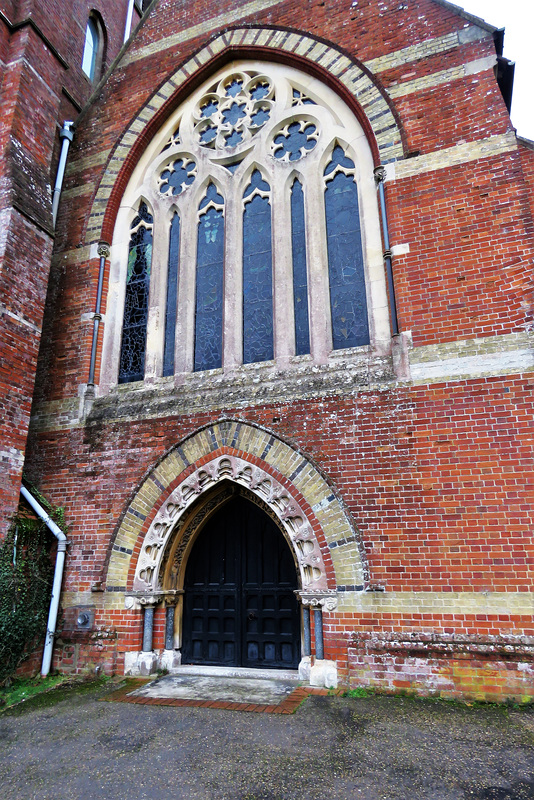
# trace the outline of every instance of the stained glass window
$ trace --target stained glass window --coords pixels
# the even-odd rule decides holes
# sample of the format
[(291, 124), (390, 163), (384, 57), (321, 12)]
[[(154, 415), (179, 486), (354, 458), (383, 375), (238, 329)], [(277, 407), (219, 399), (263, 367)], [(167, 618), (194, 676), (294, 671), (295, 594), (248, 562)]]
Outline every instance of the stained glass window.
[(195, 327), (194, 370), (201, 371), (222, 367), (223, 280), (224, 258), (224, 219), (223, 215), (224, 199), (218, 192), (214, 184), (210, 183), (199, 207), (200, 217), (198, 224), (196, 282)]
[(273, 308), (271, 212), (269, 200), (270, 186), (262, 177), (258, 169), (253, 171), (250, 183), (244, 193), (245, 205), (243, 224), (243, 363), (260, 362), (272, 359), (274, 354), (273, 341)]
[(297, 179), (293, 184), (291, 196), (291, 224), (292, 246), (294, 311), (295, 325), (295, 348), (296, 355), (310, 354), (307, 265), (305, 231), (304, 199), (302, 185)]
[(329, 279), (333, 345), (334, 349), (362, 346), (369, 343), (369, 334), (359, 212), (357, 187), (353, 176), (354, 162), (346, 156), (340, 146), (336, 144), (331, 159), (324, 172), (327, 181), (325, 197)]
[(138, 214), (132, 222), (127, 271), (125, 304), (119, 372), (119, 383), (142, 380), (144, 376), (149, 290), (152, 255), (152, 229), (153, 218), (144, 202), (140, 202)]
[(170, 229), (166, 307), (164, 353), (163, 376), (170, 376), (174, 374), (174, 361), (175, 335), (177, 311), (177, 290), (179, 266), (180, 224), (179, 214), (175, 213), (171, 223)]
[[(104, 367), (108, 384), (131, 381), (144, 379), (153, 387), (162, 377), (222, 369), (228, 382), (241, 365), (258, 364), (257, 376), (272, 373), (275, 355), (280, 369), (294, 369), (306, 374), (311, 364), (327, 364), (333, 352), (370, 344), (365, 281), (372, 282), (377, 303), (373, 311), (373, 332), (380, 341), (388, 335), (385, 279), (381, 287), (383, 269), (378, 212), (374, 194), (373, 159), (362, 128), (342, 99), (325, 86), (287, 65), (243, 61), (227, 65), (205, 80), (164, 124), (142, 159), (126, 190), (117, 218), (116, 253), (121, 255), (130, 243), (127, 269), (125, 255), (107, 296), (125, 300), (124, 326), (110, 314), (106, 316)], [(158, 240), (152, 256), (153, 219)], [(331, 366), (341, 368), (341, 360), (332, 357)], [(130, 228), (131, 208), (139, 211)], [(365, 358), (364, 352), (350, 358)]]

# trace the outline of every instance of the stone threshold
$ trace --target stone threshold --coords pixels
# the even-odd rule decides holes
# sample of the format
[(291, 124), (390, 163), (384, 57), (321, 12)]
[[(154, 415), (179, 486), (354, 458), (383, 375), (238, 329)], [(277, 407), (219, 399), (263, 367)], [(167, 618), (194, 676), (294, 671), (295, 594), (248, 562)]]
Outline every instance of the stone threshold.
[[(277, 704), (241, 703), (228, 701), (175, 698), (140, 697), (133, 694), (133, 692), (151, 682), (150, 679), (132, 678), (127, 678), (125, 685), (100, 700), (108, 702), (123, 702), (150, 706), (187, 707), (207, 708), (234, 711), (241, 711), (257, 713), (293, 714), (305, 699), (309, 696), (323, 696), (334, 695), (339, 696), (343, 694), (343, 689), (331, 690), (306, 686), (300, 686), (294, 689), (292, 693)], [(262, 670), (261, 672), (275, 672), (270, 670)], [(252, 670), (243, 670), (247, 673)]]

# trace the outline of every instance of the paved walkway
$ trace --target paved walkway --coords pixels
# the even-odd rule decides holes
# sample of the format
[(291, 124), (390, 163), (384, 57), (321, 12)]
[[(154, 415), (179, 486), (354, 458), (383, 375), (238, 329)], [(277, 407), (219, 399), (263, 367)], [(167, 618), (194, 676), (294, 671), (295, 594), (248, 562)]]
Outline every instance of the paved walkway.
[(2, 800), (207, 800), (437, 800), (534, 800), (534, 708), (517, 710), (501, 707), (469, 707), (448, 703), (386, 697), (348, 698), (337, 696), (310, 696), (291, 714), (252, 714), (225, 709), (100, 702), (110, 691), (92, 689), (72, 694), (53, 704), (0, 715), (0, 783)]

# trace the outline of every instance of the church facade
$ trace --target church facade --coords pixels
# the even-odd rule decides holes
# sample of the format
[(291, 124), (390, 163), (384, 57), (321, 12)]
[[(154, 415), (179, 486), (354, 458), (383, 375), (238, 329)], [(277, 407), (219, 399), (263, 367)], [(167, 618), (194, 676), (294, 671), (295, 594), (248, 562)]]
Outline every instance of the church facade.
[[(444, 0), (329, 0), (299, 5), (287, 0), (187, 4), (173, 0), (141, 4), (116, 1), (110, 4), (75, 3), (76, 26), (50, 28), (50, 19), (17, 20), (5, 10), (6, 53), (2, 92), (13, 91), (12, 125), (5, 133), (3, 280), (4, 525), (16, 508), (22, 473), (52, 502), (65, 508), (69, 542), (54, 655), (57, 669), (147, 674), (188, 664), (227, 668), (292, 668), (313, 685), (375, 688), (487, 699), (532, 698), (534, 682), (532, 490), (532, 303), (534, 144), (518, 138), (509, 119), (512, 67), (502, 56), (502, 32)], [(39, 96), (12, 80), (15, 44), (40, 73)], [(46, 178), (68, 150), (64, 181), (51, 193)]]

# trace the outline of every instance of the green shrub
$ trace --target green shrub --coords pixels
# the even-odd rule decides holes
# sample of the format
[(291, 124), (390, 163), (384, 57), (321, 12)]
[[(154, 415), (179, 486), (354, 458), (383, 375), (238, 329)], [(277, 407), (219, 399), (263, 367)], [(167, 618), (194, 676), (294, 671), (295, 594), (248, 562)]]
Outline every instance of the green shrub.
[[(43, 521), (17, 516), (13, 521), (4, 539), (0, 544), (0, 685), (11, 677), (19, 665), (35, 648), (39, 640), (45, 636), (50, 601), (54, 567), (50, 554), (55, 539)], [(39, 501), (60, 526), (64, 528), (63, 509), (52, 509), (40, 496)]]

